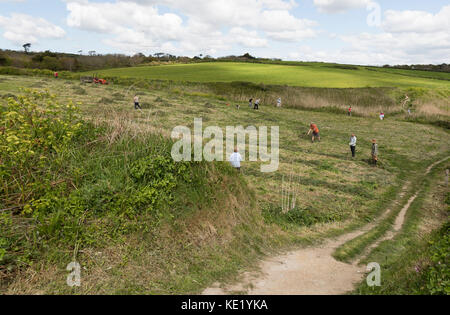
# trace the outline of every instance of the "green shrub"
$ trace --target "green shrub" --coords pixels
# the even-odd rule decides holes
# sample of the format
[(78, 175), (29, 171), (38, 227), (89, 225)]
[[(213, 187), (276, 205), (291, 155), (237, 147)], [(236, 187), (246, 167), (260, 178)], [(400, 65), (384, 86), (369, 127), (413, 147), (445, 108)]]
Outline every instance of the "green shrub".
[(441, 231), (437, 240), (431, 242), (430, 255), (431, 265), (424, 270), (423, 275), (425, 279), (426, 283), (427, 294), (436, 295), (450, 295), (450, 223), (447, 223), (445, 227)]
[(295, 208), (288, 212), (284, 213), (283, 212), (281, 207), (268, 206), (263, 209), (263, 216), (267, 223), (277, 224), (282, 227), (286, 228), (290, 226), (305, 226), (309, 227), (319, 223), (325, 223), (334, 222), (342, 220), (342, 216), (337, 213), (331, 211), (324, 213), (322, 213), (312, 209)]
[(10, 66), (11, 64), (11, 59), (9, 57), (2, 54), (0, 54), (0, 66)]

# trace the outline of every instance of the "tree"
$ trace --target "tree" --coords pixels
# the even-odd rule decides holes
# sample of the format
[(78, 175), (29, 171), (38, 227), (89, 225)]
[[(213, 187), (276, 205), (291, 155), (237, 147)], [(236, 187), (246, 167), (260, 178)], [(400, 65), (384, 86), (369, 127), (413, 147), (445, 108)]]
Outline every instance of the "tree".
[(23, 45), (23, 49), (24, 48), (26, 54), (28, 54), (31, 47), (31, 43), (27, 43)]
[(90, 51), (88, 52), (89, 56), (95, 56), (96, 55), (96, 51)]
[(61, 65), (58, 59), (54, 57), (46, 56), (43, 59), (42, 63), (41, 61), (41, 68), (50, 70), (55, 71), (59, 70), (61, 67)]
[(248, 53), (247, 53), (243, 55), (242, 58), (251, 59), (257, 59)]

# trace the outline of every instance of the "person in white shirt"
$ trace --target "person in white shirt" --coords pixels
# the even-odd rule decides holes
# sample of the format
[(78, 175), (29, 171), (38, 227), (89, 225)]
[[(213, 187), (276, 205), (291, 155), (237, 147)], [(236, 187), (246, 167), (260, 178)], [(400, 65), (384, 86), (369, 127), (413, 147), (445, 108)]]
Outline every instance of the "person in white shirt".
[(230, 157), (229, 162), (230, 162), (232, 166), (240, 172), (241, 170), (241, 163), (243, 160), (243, 159), (240, 153), (239, 153), (237, 148), (236, 147), (234, 152)]
[(277, 107), (280, 108), (282, 107), (282, 99), (280, 98), (278, 98), (277, 103)]
[(134, 100), (135, 109), (137, 110), (138, 109), (142, 109), (139, 102), (139, 96), (137, 95), (135, 95)]
[(357, 138), (353, 133), (350, 139), (350, 145), (349, 143), (351, 150), (353, 159), (354, 158), (356, 157), (356, 150)]
[(258, 99), (255, 101), (254, 108), (254, 110), (259, 110), (259, 106), (261, 101), (262, 100)]

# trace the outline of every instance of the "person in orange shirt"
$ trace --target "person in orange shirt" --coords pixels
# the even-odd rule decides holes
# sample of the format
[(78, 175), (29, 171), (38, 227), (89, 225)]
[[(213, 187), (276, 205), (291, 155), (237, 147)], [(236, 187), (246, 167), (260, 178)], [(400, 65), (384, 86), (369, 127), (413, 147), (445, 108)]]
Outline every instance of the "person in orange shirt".
[(320, 133), (319, 129), (317, 125), (311, 122), (309, 131), (307, 135), (309, 136), (312, 132), (312, 142), (314, 143), (317, 138), (319, 142), (321, 141), (320, 137)]

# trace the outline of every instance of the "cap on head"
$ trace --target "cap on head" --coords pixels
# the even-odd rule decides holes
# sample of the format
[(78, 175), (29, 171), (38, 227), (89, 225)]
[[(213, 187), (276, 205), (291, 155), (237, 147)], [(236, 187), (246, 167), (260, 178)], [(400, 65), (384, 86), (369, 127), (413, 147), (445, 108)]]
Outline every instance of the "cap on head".
[(372, 143), (376, 143), (377, 142), (375, 138), (374, 140), (373, 138)]

